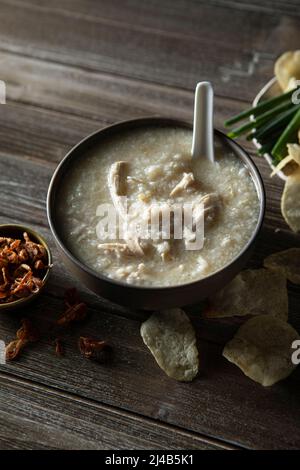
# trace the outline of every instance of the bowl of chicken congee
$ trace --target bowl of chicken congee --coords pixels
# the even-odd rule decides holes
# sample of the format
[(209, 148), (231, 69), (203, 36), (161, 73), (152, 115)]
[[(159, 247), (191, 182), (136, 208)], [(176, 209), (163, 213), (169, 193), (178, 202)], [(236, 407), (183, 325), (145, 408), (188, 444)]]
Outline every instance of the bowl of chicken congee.
[(223, 287), (242, 269), (248, 259), (262, 224), (265, 208), (264, 188), (259, 172), (248, 154), (237, 144), (218, 130), (214, 132), (215, 161), (202, 160), (195, 175), (191, 156), (192, 124), (177, 120), (162, 118), (143, 118), (119, 123), (102, 129), (87, 137), (69, 152), (55, 171), (48, 192), (48, 219), (62, 258), (75, 276), (95, 293), (116, 303), (143, 309), (166, 308), (194, 304)]

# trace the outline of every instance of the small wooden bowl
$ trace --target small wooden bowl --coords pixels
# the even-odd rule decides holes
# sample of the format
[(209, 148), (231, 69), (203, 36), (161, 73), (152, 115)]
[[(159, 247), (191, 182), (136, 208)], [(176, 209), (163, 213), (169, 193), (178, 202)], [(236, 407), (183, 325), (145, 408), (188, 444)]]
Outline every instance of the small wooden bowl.
[[(28, 233), (29, 237), (32, 241), (40, 244), (46, 249), (47, 255), (47, 265), (51, 267), (52, 261), (52, 256), (49, 247), (47, 243), (42, 236), (30, 228), (22, 225), (16, 224), (0, 224), (0, 236), (13, 238), (18, 239), (23, 239), (23, 233), (26, 232)], [(5, 303), (0, 303), (0, 311), (7, 311), (23, 307), (32, 301), (39, 296), (45, 285), (49, 277), (50, 271), (50, 267), (48, 267), (42, 279), (43, 285), (37, 293), (33, 293), (27, 297), (23, 298), (13, 301)]]

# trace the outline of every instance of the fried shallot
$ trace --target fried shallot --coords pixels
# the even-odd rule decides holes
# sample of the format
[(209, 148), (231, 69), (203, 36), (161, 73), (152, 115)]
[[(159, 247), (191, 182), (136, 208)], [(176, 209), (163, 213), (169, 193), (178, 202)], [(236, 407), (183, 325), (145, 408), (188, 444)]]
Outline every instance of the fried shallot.
[(55, 352), (56, 356), (60, 357), (64, 355), (64, 350), (62, 342), (59, 338), (56, 338), (54, 342), (55, 348)]
[(33, 327), (32, 323), (27, 319), (24, 319), (21, 321), (22, 325), (19, 329), (16, 334), (16, 339), (9, 343), (6, 347), (6, 360), (8, 361), (16, 359), (19, 355), (21, 351), (26, 345), (27, 343), (34, 342), (38, 341), (38, 334), (37, 330)]
[(6, 303), (27, 297), (33, 293), (37, 293), (43, 285), (43, 278), (47, 267), (47, 252), (43, 245), (30, 240), (28, 234), (24, 232), (22, 240), (5, 237), (0, 237), (0, 303)]
[(106, 341), (101, 341), (86, 337), (80, 337), (79, 340), (79, 349), (81, 353), (85, 358), (90, 359), (96, 360), (100, 362), (104, 362), (104, 355), (103, 353), (108, 351), (111, 349), (110, 348)]
[(65, 306), (65, 310), (61, 316), (57, 321), (57, 324), (61, 326), (67, 326), (71, 323), (83, 320), (86, 316), (87, 312), (87, 305), (80, 300), (77, 290), (74, 288), (68, 289), (65, 293), (65, 299), (64, 297)]

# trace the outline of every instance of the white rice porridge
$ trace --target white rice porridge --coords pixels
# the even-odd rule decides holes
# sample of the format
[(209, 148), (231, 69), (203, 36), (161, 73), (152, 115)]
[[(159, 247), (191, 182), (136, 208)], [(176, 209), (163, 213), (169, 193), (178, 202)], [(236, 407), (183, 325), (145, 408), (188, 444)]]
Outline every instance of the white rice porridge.
[[(59, 203), (58, 212), (63, 232), (62, 236), (69, 250), (82, 262), (97, 272), (123, 282), (147, 286), (165, 286), (183, 284), (203, 278), (222, 268), (236, 257), (250, 239), (257, 223), (259, 211), (259, 201), (254, 183), (242, 161), (217, 139), (216, 146), (216, 162), (213, 166), (204, 159), (201, 163), (201, 180), (194, 180), (190, 157), (192, 133), (189, 129), (165, 127), (167, 128), (152, 127), (121, 132), (115, 137), (106, 140), (81, 157), (68, 171), (58, 198)], [(99, 239), (96, 229), (101, 217), (96, 214), (98, 206), (105, 203), (113, 204), (120, 211), (119, 195), (128, 197), (128, 206), (137, 202), (138, 208), (134, 217), (144, 220), (153, 204), (192, 203), (196, 209), (199, 200), (204, 206), (204, 244), (202, 249), (187, 250), (187, 235), (182, 239), (163, 239), (153, 240), (141, 238), (134, 233), (121, 239)]]

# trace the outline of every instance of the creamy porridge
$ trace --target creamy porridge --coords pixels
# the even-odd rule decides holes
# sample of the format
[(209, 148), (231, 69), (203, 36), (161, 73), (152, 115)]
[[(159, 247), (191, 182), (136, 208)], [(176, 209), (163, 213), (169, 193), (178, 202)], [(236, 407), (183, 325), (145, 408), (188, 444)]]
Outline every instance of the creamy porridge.
[[(94, 270), (114, 279), (129, 283), (150, 286), (165, 286), (187, 283), (207, 276), (223, 267), (236, 257), (249, 240), (257, 224), (259, 209), (259, 201), (254, 183), (242, 162), (226, 147), (220, 141), (216, 141), (216, 163), (201, 162), (202, 179), (196, 181), (193, 176), (190, 153), (193, 132), (186, 129), (152, 127), (122, 132), (116, 137), (107, 139), (86, 154), (69, 169), (58, 199), (59, 203), (58, 212), (66, 245), (77, 258)], [(195, 217), (200, 214), (204, 223), (204, 241), (202, 249), (186, 249), (194, 236), (182, 220), (182, 239), (176, 239), (171, 217), (170, 237), (166, 236), (161, 220), (154, 239), (144, 238), (135, 230), (124, 231), (122, 238), (100, 239), (97, 229), (101, 216), (98, 208), (103, 204), (114, 205), (120, 223), (125, 217), (136, 222), (149, 223), (149, 211), (155, 204), (160, 207), (159, 211), (176, 204), (180, 207), (184, 203), (193, 208)], [(130, 216), (125, 215), (123, 202), (125, 196), (129, 207), (135, 207)]]

